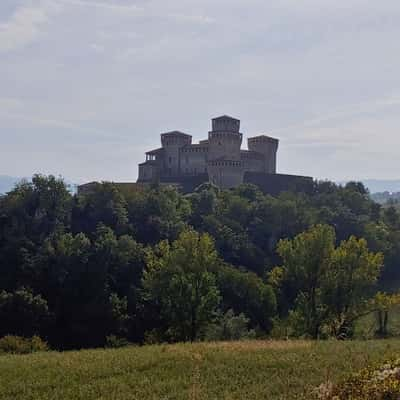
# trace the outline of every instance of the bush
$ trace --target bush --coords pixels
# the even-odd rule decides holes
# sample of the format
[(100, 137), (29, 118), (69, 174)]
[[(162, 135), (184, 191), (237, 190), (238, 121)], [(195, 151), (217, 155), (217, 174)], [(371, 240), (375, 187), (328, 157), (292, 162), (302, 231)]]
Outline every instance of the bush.
[(325, 400), (398, 400), (400, 397), (400, 359), (387, 362), (381, 366), (375, 367), (371, 366), (362, 370), (358, 373), (350, 376), (343, 382), (337, 385), (328, 382), (321, 385), (317, 388), (314, 394), (316, 399)]
[(45, 329), (49, 324), (52, 317), (48, 307), (47, 301), (40, 295), (35, 295), (30, 289), (24, 288), (20, 288), (14, 292), (0, 291), (0, 336), (11, 335), (17, 335), (25, 337), (32, 337), (35, 335), (43, 334)]
[(130, 344), (128, 340), (124, 338), (119, 337), (115, 335), (111, 335), (106, 337), (106, 346), (104, 347), (111, 348), (117, 348), (124, 347)]
[(225, 314), (219, 316), (217, 322), (208, 326), (205, 332), (204, 339), (209, 341), (232, 340), (236, 340), (254, 338), (255, 336), (255, 330), (248, 330), (249, 320), (243, 313), (236, 315), (234, 314), (233, 310), (229, 309)]
[(0, 353), (23, 354), (27, 354), (35, 352), (43, 351), (47, 351), (49, 349), (47, 343), (37, 336), (33, 336), (32, 338), (24, 338), (19, 336), (7, 335), (0, 339)]

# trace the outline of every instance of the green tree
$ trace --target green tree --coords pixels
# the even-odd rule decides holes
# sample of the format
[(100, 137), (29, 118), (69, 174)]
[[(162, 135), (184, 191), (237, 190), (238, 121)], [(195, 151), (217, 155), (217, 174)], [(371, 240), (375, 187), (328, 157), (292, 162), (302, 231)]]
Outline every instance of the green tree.
[(283, 266), (275, 269), (270, 275), (270, 281), (278, 290), (278, 294), (282, 297), (282, 291), (291, 291), (293, 296), (293, 306), (291, 318), (299, 334), (305, 334), (313, 338), (318, 338), (322, 332), (328, 329), (330, 334), (336, 337), (350, 336), (354, 321), (362, 315), (367, 309), (369, 300), (373, 295), (373, 285), (377, 282), (383, 262), (383, 256), (379, 253), (369, 252), (365, 239), (358, 239), (352, 236), (335, 249), (335, 234), (333, 228), (325, 225), (317, 225), (305, 232), (298, 235), (292, 240), (281, 241), (278, 245), (278, 251), (283, 260)]
[(34, 295), (31, 290), (25, 288), (21, 288), (12, 293), (4, 291), (0, 291), (0, 337), (7, 335), (16, 335), (30, 337), (44, 333), (48, 325), (51, 321), (52, 316), (48, 308), (46, 300), (39, 295)]
[(220, 314), (215, 322), (207, 326), (205, 334), (205, 340), (214, 341), (238, 340), (254, 338), (255, 334), (254, 330), (249, 329), (249, 320), (242, 312), (237, 316), (231, 308), (225, 314)]
[(368, 304), (368, 300), (373, 296), (372, 287), (378, 280), (383, 263), (383, 257), (381, 253), (373, 253), (369, 251), (366, 240), (356, 238), (352, 235), (347, 241), (343, 241), (337, 249), (333, 252), (331, 266), (326, 272), (325, 281), (322, 288), (323, 294), (323, 300), (326, 305), (331, 334), (336, 337), (344, 337), (351, 336), (355, 320), (363, 314)]
[(147, 268), (144, 273), (143, 285), (147, 299), (157, 307), (166, 328), (166, 337), (172, 340), (184, 341), (189, 340), (193, 341), (197, 339), (201, 329), (212, 320), (220, 299), (215, 276), (213, 272), (219, 262), (213, 241), (209, 235), (188, 230), (181, 233), (178, 239), (171, 244), (165, 241), (159, 244), (155, 251), (149, 252), (147, 260)]
[(387, 337), (389, 334), (388, 326), (389, 324), (389, 313), (394, 309), (399, 306), (400, 302), (400, 294), (396, 293), (394, 294), (390, 294), (382, 292), (378, 292), (375, 296), (370, 303), (370, 310), (375, 313), (377, 322), (377, 329), (375, 333), (379, 337)]
[(0, 197), (0, 289), (13, 291), (22, 286), (32, 287), (37, 278), (34, 263), (36, 253), (48, 236), (69, 230), (70, 225), (72, 198), (63, 180), (52, 176), (34, 175), (31, 182), (22, 181), (11, 191), (7, 195)]
[(276, 298), (271, 286), (267, 284), (258, 276), (254, 273), (249, 271), (242, 271), (228, 265), (220, 265), (216, 271), (218, 287), (222, 295), (221, 307), (223, 311), (227, 311), (231, 309), (237, 314), (245, 314), (249, 319), (250, 326), (253, 328), (260, 328), (265, 331), (269, 331), (272, 326), (272, 320), (276, 313)]
[(302, 318), (304, 334), (305, 333), (313, 338), (318, 338), (326, 313), (326, 306), (322, 301), (322, 294), (321, 289), (325, 282), (327, 272), (331, 266), (332, 259), (332, 255), (334, 251), (335, 235), (333, 228), (325, 225), (318, 225), (313, 227), (309, 230), (298, 235), (292, 240), (288, 239), (282, 240), (278, 243), (278, 253), (282, 258), (285, 278), (289, 281), (296, 291), (295, 305)]
[(77, 233), (82, 231), (88, 235), (93, 234), (100, 223), (112, 229), (117, 234), (127, 233), (129, 231), (127, 203), (125, 197), (113, 183), (108, 182), (104, 182), (95, 185), (89, 193), (76, 197), (74, 207), (72, 211), (72, 230)]

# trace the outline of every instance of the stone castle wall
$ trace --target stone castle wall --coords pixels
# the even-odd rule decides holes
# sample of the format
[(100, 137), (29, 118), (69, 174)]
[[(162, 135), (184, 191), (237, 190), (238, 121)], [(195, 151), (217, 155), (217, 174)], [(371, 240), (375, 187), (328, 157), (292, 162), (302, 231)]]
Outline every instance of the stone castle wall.
[(207, 165), (209, 149), (207, 145), (189, 145), (191, 146), (186, 146), (180, 149), (180, 167), (181, 175), (196, 175), (204, 173), (207, 173)]
[(242, 161), (222, 160), (210, 160), (208, 163), (208, 171), (209, 181), (219, 187), (223, 189), (227, 189), (238, 186), (243, 183), (243, 177), (244, 173)]
[(138, 182), (148, 182), (170, 178), (178, 182), (181, 177), (194, 176), (208, 174), (208, 180), (223, 188), (235, 187), (244, 181), (245, 172), (276, 173), (276, 153), (278, 146), (278, 140), (263, 135), (248, 139), (248, 150), (241, 150), (243, 136), (240, 132), (240, 121), (227, 116), (212, 119), (212, 129), (208, 135), (208, 139), (201, 141), (197, 144), (192, 144), (192, 137), (179, 131), (168, 132), (161, 135), (162, 148), (151, 151), (146, 154), (147, 161), (139, 165), (139, 175)]

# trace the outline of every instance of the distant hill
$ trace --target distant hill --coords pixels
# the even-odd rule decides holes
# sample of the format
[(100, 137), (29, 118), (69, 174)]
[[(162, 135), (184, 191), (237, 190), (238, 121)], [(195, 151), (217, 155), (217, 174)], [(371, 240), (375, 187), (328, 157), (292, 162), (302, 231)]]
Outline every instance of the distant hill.
[(365, 179), (367, 180), (362, 180), (365, 186), (369, 189), (370, 193), (385, 192), (400, 192), (400, 179), (398, 180), (385, 180)]
[[(375, 179), (355, 179), (351, 181), (362, 182), (367, 189), (368, 187), (369, 193), (379, 193), (388, 192), (392, 193), (396, 192), (400, 192), (400, 180), (389, 180), (381, 179), (383, 180)], [(336, 181), (337, 184), (343, 185), (350, 181), (350, 180), (346, 181)]]
[(400, 192), (390, 192), (386, 191), (384, 192), (378, 192), (371, 194), (371, 198), (378, 203), (385, 205), (394, 205), (398, 207), (400, 206)]

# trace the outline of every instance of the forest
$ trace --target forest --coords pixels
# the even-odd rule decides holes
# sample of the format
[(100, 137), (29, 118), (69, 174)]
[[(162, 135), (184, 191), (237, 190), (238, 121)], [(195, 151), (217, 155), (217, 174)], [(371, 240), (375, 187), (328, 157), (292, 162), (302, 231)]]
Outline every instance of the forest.
[(0, 199), (0, 336), (13, 335), (29, 338), (38, 335), (55, 350), (117, 346), (127, 343), (149, 343), (275, 337), (327, 338), (352, 339), (356, 321), (364, 315), (373, 314), (377, 321), (376, 336), (388, 336), (389, 310), (399, 302), (397, 291), (400, 280), (400, 212), (393, 206), (384, 207), (373, 201), (362, 183), (353, 182), (340, 186), (328, 181), (315, 181), (311, 193), (285, 192), (276, 197), (263, 194), (256, 186), (245, 185), (229, 190), (221, 190), (209, 184), (201, 185), (191, 194), (181, 194), (175, 188), (162, 186), (139, 186), (134, 190), (119, 190), (113, 183), (101, 182), (87, 194), (73, 194), (63, 180), (54, 176), (34, 175), (31, 181), (22, 181)]

